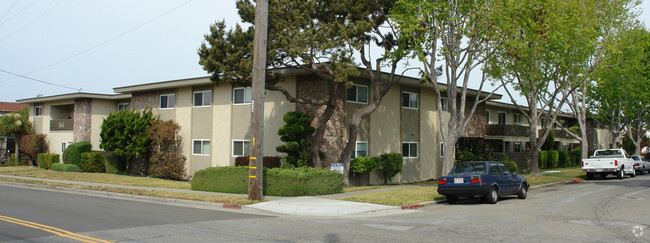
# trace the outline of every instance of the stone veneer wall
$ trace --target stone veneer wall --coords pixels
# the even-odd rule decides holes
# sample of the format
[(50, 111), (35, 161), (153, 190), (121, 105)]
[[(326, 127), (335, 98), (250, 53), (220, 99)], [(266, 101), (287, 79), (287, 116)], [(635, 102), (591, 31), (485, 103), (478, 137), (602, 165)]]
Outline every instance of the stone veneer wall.
[(155, 116), (157, 114), (158, 106), (158, 92), (156, 91), (152, 91), (148, 92), (145, 92), (133, 93), (131, 98), (130, 107), (131, 108), (137, 110), (143, 110), (147, 108), (152, 108), (152, 112), (153, 112)]
[[(345, 128), (345, 88), (341, 86), (337, 95), (337, 107), (334, 113), (328, 122), (326, 131), (323, 137), (323, 142), (320, 148), (327, 156), (322, 161), (324, 167), (329, 167), (331, 163), (339, 162), (340, 154), (346, 143), (344, 136)], [(297, 84), (297, 97), (302, 98), (322, 99), (325, 100), (329, 97), (329, 88), (326, 82), (311, 76), (299, 76), (296, 78)], [(297, 111), (305, 112), (310, 115), (312, 122), (312, 126), (317, 127), (317, 118), (325, 111), (325, 106), (318, 106), (306, 104), (297, 104)]]
[[(487, 130), (486, 123), (487, 123), (485, 113), (485, 102), (478, 105), (464, 132), (462, 136), (464, 137), (468, 137), (481, 138), (486, 136), (486, 128)], [(466, 114), (469, 114), (474, 101), (474, 97), (468, 97), (466, 105)]]
[(83, 99), (75, 99), (74, 104), (74, 123), (73, 138), (74, 142), (82, 142), (86, 141), (89, 142), (91, 141), (92, 105), (92, 99), (85, 98)]

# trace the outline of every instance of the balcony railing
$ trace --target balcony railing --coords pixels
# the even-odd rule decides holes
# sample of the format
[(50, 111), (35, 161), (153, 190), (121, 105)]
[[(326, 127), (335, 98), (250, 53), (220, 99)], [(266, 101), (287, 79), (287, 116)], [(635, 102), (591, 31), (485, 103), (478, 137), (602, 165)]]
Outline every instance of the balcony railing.
[(529, 126), (515, 125), (511, 125), (496, 124), (492, 125), (487, 125), (486, 128), (486, 135), (491, 136), (500, 136), (521, 137), (528, 137), (529, 130)]
[(54, 120), (50, 120), (50, 130), (53, 131), (58, 131), (73, 130), (74, 126), (74, 121), (71, 119), (52, 119)]

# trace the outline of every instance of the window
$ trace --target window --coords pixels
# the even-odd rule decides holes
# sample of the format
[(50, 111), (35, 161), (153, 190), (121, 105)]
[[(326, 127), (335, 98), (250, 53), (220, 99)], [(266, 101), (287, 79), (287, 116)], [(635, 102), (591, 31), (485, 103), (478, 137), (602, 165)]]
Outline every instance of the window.
[(34, 108), (34, 112), (35, 116), (42, 116), (42, 108), (43, 110), (42, 106), (35, 106)]
[(251, 104), (252, 98), (252, 88), (250, 87), (246, 87), (244, 88), (234, 88), (234, 92), (233, 99), (234, 104)]
[(519, 142), (515, 142), (514, 145), (514, 152), (521, 152), (522, 150), (522, 144)]
[(359, 85), (354, 85), (348, 89), (347, 92), (347, 101), (366, 104), (368, 101), (368, 88), (367, 86)]
[(485, 116), (486, 124), (490, 124), (490, 111), (488, 110), (486, 110)]
[(353, 156), (353, 158), (356, 157), (364, 157), (368, 156), (368, 147), (367, 141), (357, 141), (356, 143), (355, 152)]
[(193, 142), (192, 154), (195, 155), (210, 155), (210, 140), (206, 140), (195, 139)]
[(250, 148), (250, 141), (248, 140), (233, 140), (233, 157), (244, 157), (249, 156)]
[(442, 110), (443, 111), (447, 112), (448, 110), (448, 98), (441, 98), (441, 102)]
[(160, 96), (160, 109), (173, 109), (175, 106), (175, 94), (164, 94)]
[(417, 158), (418, 156), (418, 143), (416, 142), (403, 142), (402, 147), (402, 153), (404, 158)]
[(416, 109), (418, 108), (418, 95), (417, 93), (403, 92), (402, 97), (402, 106), (403, 108)]
[(444, 144), (442, 141), (440, 144), (440, 157), (443, 157), (444, 155)]
[(514, 116), (514, 123), (517, 124), (521, 124), (522, 122), (522, 114), (520, 113), (515, 113)]
[(504, 112), (499, 112), (498, 115), (498, 124), (501, 125), (505, 125), (506, 123), (506, 113)]
[(211, 105), (211, 91), (196, 91), (198, 92), (194, 92), (194, 107), (206, 107)]
[(123, 111), (128, 110), (128, 105), (130, 104), (126, 103), (121, 103), (119, 104), (118, 105), (117, 110), (119, 111)]

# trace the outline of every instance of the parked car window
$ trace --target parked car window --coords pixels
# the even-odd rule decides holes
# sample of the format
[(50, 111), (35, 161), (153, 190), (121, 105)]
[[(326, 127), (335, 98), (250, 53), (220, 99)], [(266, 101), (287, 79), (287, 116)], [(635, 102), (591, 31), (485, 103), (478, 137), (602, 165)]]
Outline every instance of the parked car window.
[(504, 165), (500, 164), (498, 165), (501, 170), (503, 175), (512, 175), (511, 171)]
[(478, 163), (463, 163), (457, 164), (451, 172), (450, 175), (465, 174), (482, 174), (486, 173), (485, 163), (476, 162)]
[(490, 164), (490, 174), (493, 175), (501, 175), (501, 171), (498, 166), (497, 164)]

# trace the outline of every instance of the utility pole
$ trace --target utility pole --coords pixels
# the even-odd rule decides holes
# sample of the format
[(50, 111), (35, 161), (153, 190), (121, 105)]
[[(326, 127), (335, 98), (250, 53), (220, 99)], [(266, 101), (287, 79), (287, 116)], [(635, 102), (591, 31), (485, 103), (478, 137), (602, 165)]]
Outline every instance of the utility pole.
[(265, 83), (267, 38), (268, 18), (268, 0), (257, 0), (256, 6), (253, 62), (252, 79), (252, 107), (251, 126), (252, 144), (249, 162), (249, 177), (248, 198), (252, 200), (263, 200), (263, 160), (264, 100)]

